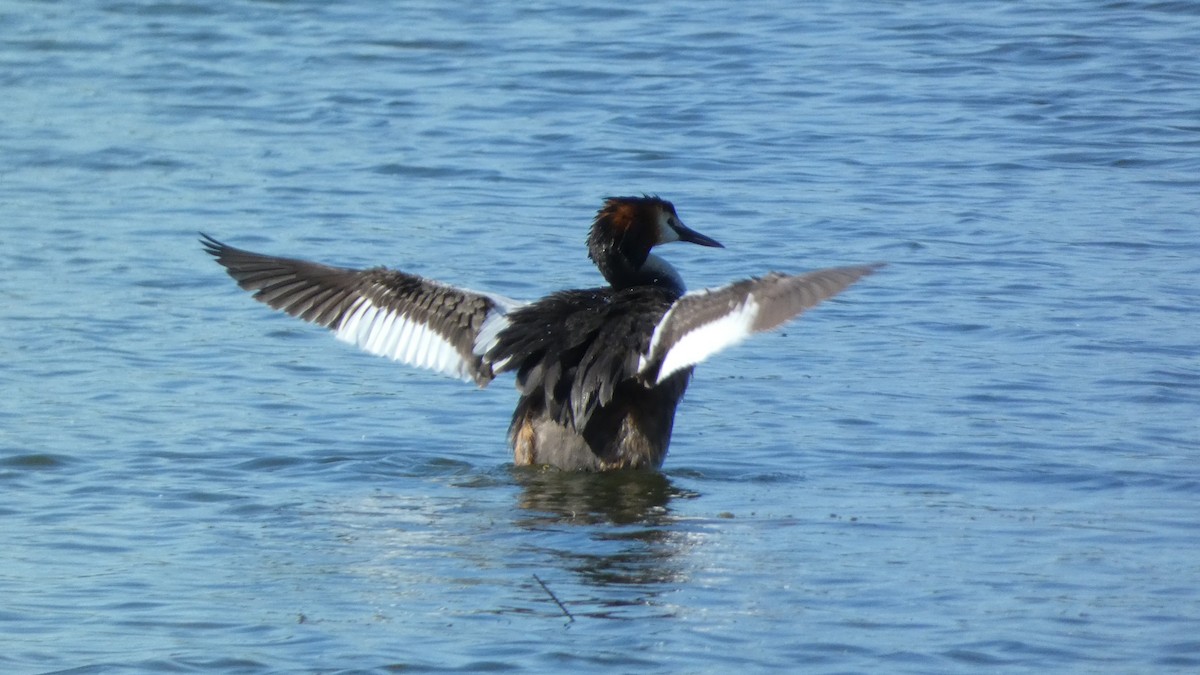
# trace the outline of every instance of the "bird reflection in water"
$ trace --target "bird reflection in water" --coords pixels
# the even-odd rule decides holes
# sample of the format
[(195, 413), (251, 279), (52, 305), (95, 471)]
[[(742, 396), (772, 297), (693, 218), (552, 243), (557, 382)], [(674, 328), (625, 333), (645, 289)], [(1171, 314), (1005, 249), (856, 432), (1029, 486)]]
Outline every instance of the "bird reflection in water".
[[(513, 478), (522, 489), (518, 505), (522, 511), (515, 524), (528, 530), (557, 532), (567, 538), (559, 545), (542, 540), (543, 549), (590, 586), (649, 585), (673, 582), (683, 579), (679, 558), (689, 545), (687, 534), (677, 528), (671, 506), (672, 500), (693, 498), (695, 494), (673, 485), (669, 478), (658, 472), (640, 471), (623, 471), (596, 473), (549, 471), (531, 467), (513, 467)], [(636, 597), (620, 594), (592, 600), (602, 605), (601, 614), (629, 604), (644, 605), (651, 601), (643, 595)]]

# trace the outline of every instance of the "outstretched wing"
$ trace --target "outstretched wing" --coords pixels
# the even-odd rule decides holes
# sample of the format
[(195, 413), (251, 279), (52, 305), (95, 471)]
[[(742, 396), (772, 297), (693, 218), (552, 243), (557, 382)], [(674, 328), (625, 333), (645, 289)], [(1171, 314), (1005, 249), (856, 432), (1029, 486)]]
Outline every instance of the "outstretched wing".
[(773, 329), (819, 303), (835, 295), (863, 277), (879, 269), (883, 265), (863, 265), (825, 269), (799, 275), (769, 274), (761, 278), (748, 279), (718, 288), (689, 293), (679, 298), (657, 324), (648, 351), (642, 358), (639, 373), (649, 381), (659, 384), (676, 372), (695, 365), (721, 350), (741, 342), (752, 334)]
[(499, 296), (462, 289), (383, 267), (362, 270), (334, 267), (301, 260), (262, 255), (229, 246), (202, 234), (204, 249), (222, 265), (243, 290), (253, 291), (255, 299), (298, 318), (332, 329), (338, 339), (351, 343), (370, 353), (485, 385), (492, 379), (494, 372), (478, 346), (488, 342), (507, 322), (506, 314), (520, 304)]

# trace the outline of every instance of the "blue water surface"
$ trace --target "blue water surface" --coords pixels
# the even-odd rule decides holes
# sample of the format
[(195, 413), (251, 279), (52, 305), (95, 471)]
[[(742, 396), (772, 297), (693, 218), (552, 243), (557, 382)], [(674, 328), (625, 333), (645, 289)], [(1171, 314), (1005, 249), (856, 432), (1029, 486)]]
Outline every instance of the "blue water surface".
[[(1196, 672), (1200, 659), (1200, 8), (1191, 2), (917, 3), (388, 3), (9, 0), (0, 4), (0, 357), (0, 672), (888, 672)], [(600, 281), (583, 252), (585, 230), (602, 196), (647, 192), (673, 200), (685, 222), (728, 247), (664, 249), (694, 289), (762, 273), (884, 260), (889, 267), (792, 325), (719, 355), (696, 370), (662, 475), (578, 475), (514, 469), (504, 438), (516, 392), (503, 380), (484, 390), (361, 354), (316, 329), (253, 303), (199, 248), (198, 230), (247, 248), (350, 266), (384, 265), (521, 299)]]

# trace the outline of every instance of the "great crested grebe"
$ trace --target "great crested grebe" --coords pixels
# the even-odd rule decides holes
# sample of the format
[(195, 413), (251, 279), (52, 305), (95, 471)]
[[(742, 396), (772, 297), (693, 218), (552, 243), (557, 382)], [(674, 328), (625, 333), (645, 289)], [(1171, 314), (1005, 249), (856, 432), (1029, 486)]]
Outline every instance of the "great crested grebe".
[(777, 327), (878, 269), (878, 264), (824, 269), (799, 275), (774, 273), (688, 294), (677, 271), (650, 249), (676, 240), (718, 248), (722, 244), (683, 225), (671, 203), (655, 196), (608, 198), (594, 220), (588, 238), (588, 254), (608, 282), (608, 287), (561, 291), (528, 303), (448, 285), (384, 267), (359, 270), (263, 255), (235, 248), (202, 234), (204, 247), (243, 289), (254, 292), (254, 298), (294, 316), (332, 329), (337, 337), (368, 352), (484, 385), (503, 372), (514, 372), (520, 396), (508, 435), (516, 465), (550, 465), (568, 470), (600, 470), (661, 467), (667, 453), (675, 412), (697, 363), (753, 334)]

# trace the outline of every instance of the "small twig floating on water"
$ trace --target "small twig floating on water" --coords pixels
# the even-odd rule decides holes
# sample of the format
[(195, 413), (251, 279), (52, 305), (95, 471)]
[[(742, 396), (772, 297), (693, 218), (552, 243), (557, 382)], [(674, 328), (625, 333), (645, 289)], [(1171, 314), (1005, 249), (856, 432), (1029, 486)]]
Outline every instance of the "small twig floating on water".
[(549, 596), (558, 606), (563, 613), (568, 619), (568, 623), (574, 622), (574, 617), (565, 606), (540, 578), (535, 573), (532, 576)]

